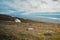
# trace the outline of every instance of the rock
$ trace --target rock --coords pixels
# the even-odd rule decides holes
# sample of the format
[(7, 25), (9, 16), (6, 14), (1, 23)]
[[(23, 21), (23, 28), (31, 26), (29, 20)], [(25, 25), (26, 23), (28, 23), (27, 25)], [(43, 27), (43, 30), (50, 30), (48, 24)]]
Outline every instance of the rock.
[(29, 31), (34, 29), (32, 28), (28, 28)]
[(46, 36), (52, 36), (53, 31), (52, 33), (52, 31), (47, 31), (43, 34)]
[(20, 22), (21, 24), (21, 20), (20, 20), (16, 18), (15, 21), (16, 22)]

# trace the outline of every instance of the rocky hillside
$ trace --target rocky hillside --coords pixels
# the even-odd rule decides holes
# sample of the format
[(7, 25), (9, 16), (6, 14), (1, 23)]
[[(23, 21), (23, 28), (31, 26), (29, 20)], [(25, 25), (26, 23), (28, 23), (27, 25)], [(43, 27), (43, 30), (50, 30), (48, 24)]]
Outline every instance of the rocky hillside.
[[(35, 21), (27, 20), (27, 19), (18, 18), (19, 19), (22, 21), (21, 23), (16, 23), (16, 22), (13, 22), (14, 18), (10, 16), (6, 16), (5, 14), (4, 16), (1, 16), (2, 19), (0, 20), (0, 40), (60, 40), (60, 24), (53, 24), (53, 23), (34, 22)], [(7, 20), (7, 17), (9, 20)], [(10, 19), (12, 18), (13, 20)], [(10, 17), (9, 19), (8, 17)], [(17, 17), (15, 17), (16, 19)], [(10, 23), (9, 21), (11, 21)], [(5, 16), (5, 18), (4, 17)], [(3, 19), (5, 19), (3, 20)], [(2, 21), (1, 21), (2, 20)], [(6, 21), (5, 21), (6, 20)]]
[(8, 15), (0, 14), (0, 20), (7, 21), (14, 21), (15, 18), (12, 17)]

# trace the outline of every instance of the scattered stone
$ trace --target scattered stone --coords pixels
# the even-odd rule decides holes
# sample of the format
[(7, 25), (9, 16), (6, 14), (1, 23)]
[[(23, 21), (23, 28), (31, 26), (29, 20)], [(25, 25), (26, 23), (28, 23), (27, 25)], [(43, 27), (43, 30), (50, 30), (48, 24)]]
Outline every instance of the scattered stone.
[(47, 31), (43, 34), (46, 36), (52, 36), (53, 31), (52, 33), (52, 31)]
[(29, 31), (34, 29), (32, 28), (28, 28)]

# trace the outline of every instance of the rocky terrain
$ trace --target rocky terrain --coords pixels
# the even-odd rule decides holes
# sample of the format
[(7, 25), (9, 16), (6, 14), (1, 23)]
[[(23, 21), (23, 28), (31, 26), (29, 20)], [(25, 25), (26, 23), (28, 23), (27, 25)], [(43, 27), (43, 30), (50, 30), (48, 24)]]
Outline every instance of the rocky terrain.
[[(6, 17), (6, 16), (0, 16), (0, 40), (60, 40), (60, 24), (53, 24), (54, 23), (34, 22), (35, 21), (27, 20), (27, 19), (18, 18), (18, 19), (20, 19), (22, 22), (21, 23), (15, 22), (13, 21), (14, 19), (17, 18), (16, 16), (15, 18), (9, 16), (9, 17)], [(3, 18), (2, 17), (3, 17)], [(1, 18), (2, 18), (2, 19)], [(13, 19), (13, 20), (12, 19)]]

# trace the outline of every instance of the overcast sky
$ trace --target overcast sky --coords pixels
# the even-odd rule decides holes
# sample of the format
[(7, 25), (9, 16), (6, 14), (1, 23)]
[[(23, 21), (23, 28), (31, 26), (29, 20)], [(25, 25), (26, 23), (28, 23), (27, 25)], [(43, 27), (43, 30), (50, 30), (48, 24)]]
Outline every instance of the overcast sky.
[[(60, 12), (60, 0), (0, 0), (0, 4), (3, 4), (8, 6), (14, 9), (14, 10), (21, 11), (27, 13), (33, 13), (46, 12)], [(9, 10), (9, 11), (14, 12), (14, 11)]]

